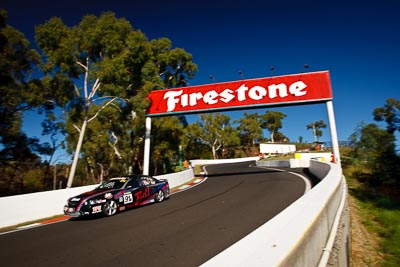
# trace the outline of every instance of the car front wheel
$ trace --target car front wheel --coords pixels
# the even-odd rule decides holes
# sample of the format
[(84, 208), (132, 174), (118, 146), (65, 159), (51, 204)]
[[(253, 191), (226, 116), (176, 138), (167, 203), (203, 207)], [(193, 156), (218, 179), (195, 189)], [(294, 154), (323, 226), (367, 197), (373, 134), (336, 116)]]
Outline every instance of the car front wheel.
[(108, 217), (108, 216), (112, 216), (116, 214), (118, 209), (118, 205), (115, 200), (108, 200), (104, 205), (103, 210), (103, 214)]

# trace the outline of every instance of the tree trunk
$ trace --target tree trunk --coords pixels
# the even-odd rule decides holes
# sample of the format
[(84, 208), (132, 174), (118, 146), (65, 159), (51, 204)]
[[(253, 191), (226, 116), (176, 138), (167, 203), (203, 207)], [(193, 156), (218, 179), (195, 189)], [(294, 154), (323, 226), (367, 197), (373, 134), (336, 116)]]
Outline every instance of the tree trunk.
[(212, 146), (212, 150), (213, 158), (214, 159), (218, 158), (216, 156), (216, 151), (215, 146)]
[(313, 128), (314, 142), (317, 142), (318, 141), (318, 137), (316, 131), (316, 127), (314, 123)]
[(83, 122), (82, 126), (79, 133), (79, 138), (76, 149), (74, 155), (73, 161), (69, 175), (67, 184), (67, 188), (71, 188), (72, 186), (73, 181), (77, 165), (81, 148), (83, 142), (84, 134), (85, 136), (85, 131), (87, 126), (87, 122), (88, 118), (86, 117)]

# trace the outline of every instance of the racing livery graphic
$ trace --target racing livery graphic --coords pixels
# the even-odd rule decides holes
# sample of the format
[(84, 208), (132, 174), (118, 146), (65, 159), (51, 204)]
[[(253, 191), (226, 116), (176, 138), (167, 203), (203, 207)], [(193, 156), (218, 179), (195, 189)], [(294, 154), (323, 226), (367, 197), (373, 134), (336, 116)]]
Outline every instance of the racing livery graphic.
[(139, 206), (155, 202), (161, 202), (164, 200), (169, 198), (170, 190), (169, 185), (167, 180), (160, 180), (150, 176), (144, 175), (136, 175), (134, 176), (130, 176), (113, 178), (103, 183), (93, 190), (68, 199), (66, 204), (64, 207), (64, 214), (73, 217), (78, 217), (100, 213), (101, 213), (105, 216), (110, 216), (114, 215), (118, 212), (132, 207)]

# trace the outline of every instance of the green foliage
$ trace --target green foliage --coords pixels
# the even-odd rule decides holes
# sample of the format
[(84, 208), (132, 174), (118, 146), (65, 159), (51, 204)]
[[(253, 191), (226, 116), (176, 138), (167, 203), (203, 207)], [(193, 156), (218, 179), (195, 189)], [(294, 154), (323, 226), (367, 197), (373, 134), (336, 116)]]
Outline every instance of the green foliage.
[(23, 34), (6, 23), (7, 19), (7, 12), (0, 9), (0, 119), (0, 171), (2, 174), (0, 181), (0, 196), (33, 192), (43, 188), (43, 171), (38, 154), (46, 148), (41, 146), (38, 139), (28, 137), (21, 129), (23, 116), (23, 112), (39, 107), (47, 108), (43, 96), (44, 91), (40, 80), (32, 79), (31, 76), (37, 64), (41, 62), (37, 51), (30, 48), (30, 44)]
[(400, 131), (400, 101), (395, 99), (396, 98), (390, 98), (386, 100), (386, 104), (382, 107), (376, 108), (373, 113), (374, 118), (376, 121), (380, 121), (384, 120), (387, 124), (387, 131), (394, 134), (396, 131)]
[[(77, 26), (67, 27), (60, 18), (52, 18), (45, 23), (36, 27), (36, 41), (46, 59), (42, 67), (46, 75), (44, 82), (55, 91), (55, 103), (60, 103), (67, 115), (66, 122), (66, 129), (69, 153), (75, 151), (75, 157), (83, 155), (92, 173), (99, 173), (97, 178), (118, 172), (127, 173), (134, 162), (134, 158), (141, 154), (139, 145), (144, 136), (144, 116), (149, 103), (147, 97), (149, 91), (169, 87), (185, 85), (187, 79), (192, 78), (197, 71), (197, 66), (192, 61), (192, 56), (184, 50), (179, 48), (172, 49), (171, 41), (166, 38), (149, 41), (141, 31), (133, 29), (130, 23), (125, 18), (116, 18), (114, 13), (107, 12), (98, 17), (91, 15), (85, 16)], [(71, 169), (72, 177), (76, 167), (75, 160)], [(170, 148), (160, 144), (161, 150), (176, 149)], [(77, 79), (83, 81), (83, 86), (79, 83)]]
[[(185, 120), (182, 120), (178, 117), (160, 117), (152, 119), (152, 132), (151, 141), (152, 145), (151, 158), (152, 160), (150, 172), (155, 175), (174, 172), (174, 166), (179, 165), (179, 148), (185, 147), (183, 141)], [(187, 157), (186, 153), (183, 153), (183, 157)]]
[(195, 123), (188, 126), (187, 130), (187, 134), (186, 138), (193, 139), (197, 142), (210, 148), (214, 159), (221, 157), (225, 157), (225, 153), (232, 153), (228, 151), (232, 146), (236, 146), (240, 144), (240, 140), (237, 131), (231, 126), (230, 121), (230, 116), (219, 113), (214, 114), (210, 113), (208, 114), (200, 114), (200, 120)]
[(398, 102), (396, 99), (388, 99), (384, 108), (376, 108), (374, 112), (375, 119), (380, 120), (385, 117), (388, 125), (386, 130), (380, 128), (375, 124), (370, 124), (360, 123), (357, 127), (354, 133), (350, 136), (350, 140), (353, 144), (353, 149), (345, 156), (343, 161), (345, 168), (351, 166), (353, 175), (363, 182), (366, 182), (368, 186), (372, 187), (378, 190), (384, 190), (393, 194), (397, 194), (400, 190), (400, 180), (398, 174), (400, 171), (400, 157), (395, 150), (395, 143), (396, 139), (394, 135), (394, 131), (398, 116), (394, 110), (394, 108)]
[(276, 111), (266, 111), (266, 113), (261, 116), (260, 119), (261, 126), (263, 129), (267, 129), (270, 133), (271, 142), (274, 143), (275, 141), (274, 137), (282, 127), (282, 121), (286, 116), (286, 114)]
[[(381, 253), (385, 256), (381, 266), (400, 266), (400, 201), (395, 198), (386, 196), (381, 193), (377, 193), (358, 186), (354, 186), (354, 181), (350, 192), (357, 200), (358, 205), (361, 209), (363, 217), (363, 223), (367, 226), (368, 230), (377, 234), (380, 237)], [(351, 183), (352, 178), (348, 177)]]
[[(399, 186), (400, 184), (397, 176), (400, 164), (399, 158), (395, 153), (395, 139), (393, 135), (385, 130), (381, 129), (375, 124), (368, 124), (359, 129), (359, 132), (352, 135), (354, 144), (353, 159), (352, 163), (357, 167), (359, 172), (357, 175), (361, 179), (368, 180), (368, 183), (372, 186)], [(369, 177), (366, 176), (367, 173)]]
[(319, 139), (319, 137), (321, 137), (323, 133), (321, 129), (322, 128), (326, 128), (327, 126), (325, 122), (323, 120), (319, 120), (319, 121), (314, 122), (307, 125), (306, 124), (306, 128), (307, 130), (311, 129), (313, 130), (314, 140), (314, 141), (318, 141)]
[(6, 24), (7, 12), (0, 9), (0, 96), (0, 142), (1, 146), (0, 155), (0, 161), (15, 161), (25, 158), (31, 158), (33, 145), (38, 145), (37, 140), (28, 138), (21, 130), (22, 122), (22, 115), (24, 111), (30, 110), (39, 105), (40, 87), (40, 83), (29, 78), (35, 66), (40, 62), (40, 58), (36, 50), (30, 48), (29, 42), (21, 32)]
[(256, 144), (256, 141), (261, 139), (263, 135), (262, 134), (262, 129), (260, 125), (260, 117), (258, 113), (255, 113), (249, 114), (246, 112), (243, 113), (244, 117), (234, 122), (239, 124), (237, 128), (239, 132), (240, 139), (241, 141), (241, 145), (248, 146), (252, 146)]

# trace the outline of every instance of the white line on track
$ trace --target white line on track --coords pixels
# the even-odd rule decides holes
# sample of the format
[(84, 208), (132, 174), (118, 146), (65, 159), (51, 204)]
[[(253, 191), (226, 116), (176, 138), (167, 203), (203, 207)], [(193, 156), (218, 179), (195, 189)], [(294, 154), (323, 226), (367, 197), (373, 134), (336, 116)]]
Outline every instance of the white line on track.
[[(305, 192), (303, 193), (307, 193), (310, 189), (311, 191), (311, 183), (308, 178), (300, 174), (288, 171), (288, 173), (295, 175), (301, 178), (305, 183)], [(286, 170), (279, 169), (275, 168), (267, 167), (255, 166), (251, 166), (254, 167), (258, 167), (260, 168), (273, 170), (282, 172), (286, 172)]]

